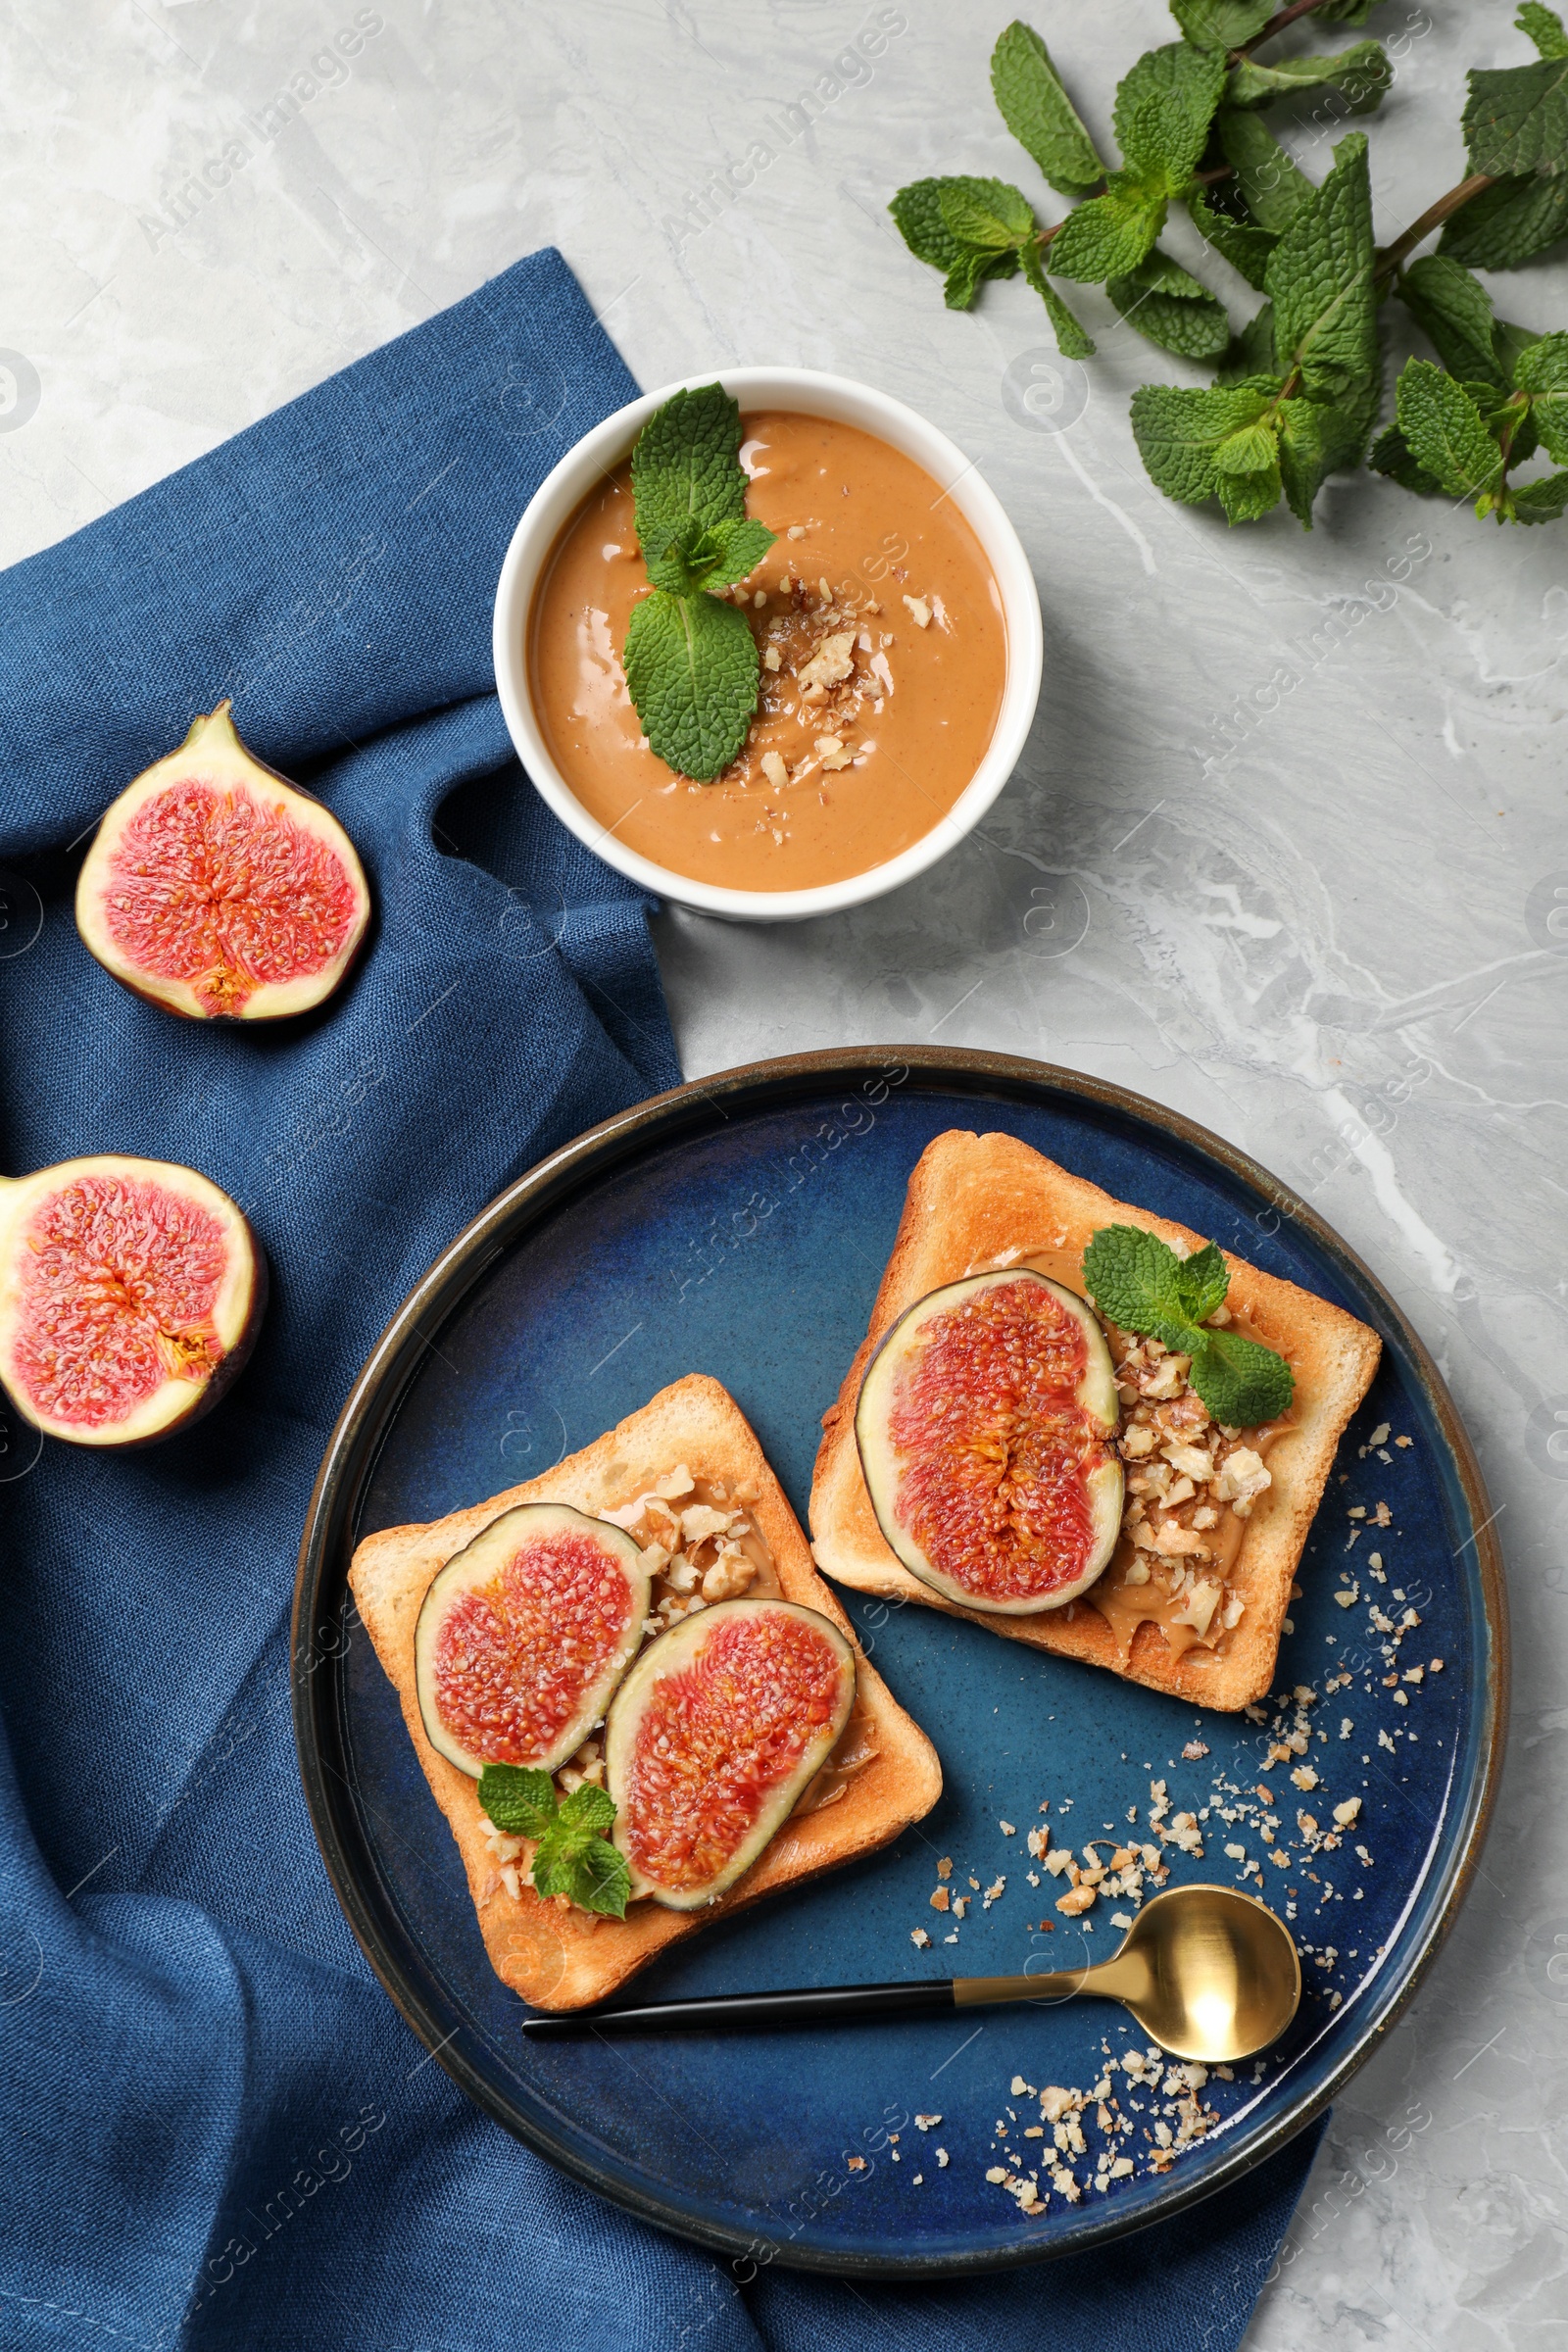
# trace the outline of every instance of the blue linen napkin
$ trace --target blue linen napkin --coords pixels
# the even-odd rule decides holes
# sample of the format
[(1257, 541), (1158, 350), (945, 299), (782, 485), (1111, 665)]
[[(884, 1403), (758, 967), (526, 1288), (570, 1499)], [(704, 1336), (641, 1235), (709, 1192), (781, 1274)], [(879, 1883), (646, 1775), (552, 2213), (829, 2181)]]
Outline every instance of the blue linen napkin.
[[(0, 2112), (9, 2157), (0, 2226), (0, 2344), (451, 2351), (852, 2346), (872, 2308), (903, 2340), (1002, 2346), (1048, 2326), (1058, 2352), (1108, 2339), (1149, 2352), (1236, 2343), (1311, 2155), (1303, 2139), (1237, 2192), (1100, 2262), (910, 2295), (767, 2273), (743, 2291), (710, 2255), (635, 2224), (518, 2146), (465, 2101), (405, 2029), (358, 1952), (318, 1860), (292, 1752), (287, 1639), (295, 1548), (317, 1462), (350, 1382), (396, 1303), (470, 1215), (548, 1148), (679, 1076), (640, 898), (560, 829), (517, 772), (491, 687), (488, 612), (505, 542), (527, 496), (565, 447), (636, 389), (558, 254), (543, 252), (56, 548), (0, 575), (0, 1088), (10, 1173), (105, 1147), (194, 1164), (242, 1201), (269, 1251), (274, 1294), (257, 1354), (230, 1397), (196, 1429), (149, 1452), (108, 1457), (0, 1432), (0, 1503), (10, 1538), (0, 1594)], [(252, 747), (330, 804), (365, 857), (377, 906), (369, 949), (348, 989), (319, 1014), (271, 1034), (180, 1024), (111, 982), (74, 938), (69, 854), (118, 788), (226, 692)]]

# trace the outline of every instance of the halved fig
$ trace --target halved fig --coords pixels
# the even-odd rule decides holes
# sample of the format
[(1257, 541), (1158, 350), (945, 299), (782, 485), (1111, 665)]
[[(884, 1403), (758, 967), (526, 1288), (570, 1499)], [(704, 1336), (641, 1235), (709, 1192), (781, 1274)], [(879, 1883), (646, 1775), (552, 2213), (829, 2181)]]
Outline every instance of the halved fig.
[(136, 1446), (169, 1436), (206, 1411), (224, 1391), (249, 1355), (267, 1298), (266, 1265), (244, 1215), (224, 1192), (193, 1169), (137, 1157), (104, 1154), (71, 1160), (20, 1180), (0, 1180), (0, 1380), (24, 1418), (49, 1435), (91, 1446)]
[(815, 1610), (782, 1600), (741, 1598), (707, 1606), (648, 1644), (610, 1707), (606, 1744), (607, 1786), (618, 1808), (612, 1835), (630, 1867), (632, 1891), (677, 1911), (698, 1908), (722, 1893), (757, 1859), (826, 1760), (849, 1719), (856, 1693), (854, 1647), (839, 1630)]
[(360, 859), (344, 829), (323, 806), (255, 759), (238, 739), (226, 702), (193, 723), (182, 745), (130, 783), (105, 813), (81, 870), (76, 895), (76, 925), (85, 944), (105, 968), (132, 991), (186, 1017), (262, 1020), (299, 1013), (323, 1001), (342, 982), (361, 942), (370, 910), (368, 889)]
[(642, 1551), (626, 1532), (563, 1504), (520, 1504), (499, 1516), (442, 1568), (428, 1589), (416, 1629), (416, 1688), (430, 1743), (463, 1771), (478, 1778), (488, 1763), (555, 1770), (577, 1749), (600, 1720), (643, 1639), (651, 1582)]
[(935, 1591), (970, 1608), (1021, 1615), (1060, 1606), (1085, 1591), (1103, 1570), (1118, 1541), (1123, 1499), (1123, 1469), (1110, 1442), (1119, 1426), (1119, 1402), (1105, 1335), (1086, 1300), (1043, 1274), (1018, 1268), (981, 1274), (943, 1287), (914, 1303), (889, 1331), (863, 1376), (855, 1428), (868, 1494), (883, 1533), (904, 1565)]

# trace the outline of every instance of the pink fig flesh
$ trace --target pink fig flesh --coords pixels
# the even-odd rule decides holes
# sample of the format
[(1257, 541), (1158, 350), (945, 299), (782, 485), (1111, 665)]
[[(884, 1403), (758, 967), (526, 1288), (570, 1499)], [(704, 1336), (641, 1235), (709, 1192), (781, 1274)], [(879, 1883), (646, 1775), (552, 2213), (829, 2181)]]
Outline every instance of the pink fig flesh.
[(430, 1743), (461, 1770), (478, 1778), (487, 1762), (554, 1771), (577, 1749), (599, 1721), (641, 1642), (650, 1603), (650, 1575), (640, 1548), (626, 1532), (564, 1505), (539, 1502), (505, 1511), (442, 1567), (427, 1590), (416, 1630), (416, 1678), (421, 1716)]
[(188, 1018), (261, 1020), (295, 1014), (319, 1004), (339, 986), (359, 949), (370, 911), (368, 890), (359, 857), (342, 827), (323, 806), (258, 761), (239, 741), (226, 702), (194, 723), (181, 747), (129, 784), (106, 812), (81, 870), (76, 895), (77, 931), (98, 960), (130, 990)]
[(888, 1332), (864, 1376), (857, 1408), (856, 1435), (868, 1494), (883, 1534), (903, 1564), (941, 1595), (970, 1609), (1020, 1615), (1062, 1606), (1087, 1590), (1108, 1563), (1119, 1536), (1124, 1477), (1113, 1443), (1121, 1411), (1105, 1334), (1085, 1299), (1039, 1272), (1017, 1268), (963, 1278), (917, 1300)]
[(613, 1698), (606, 1731), (607, 1787), (618, 1809), (612, 1833), (631, 1869), (632, 1890), (672, 1909), (694, 1909), (718, 1897), (758, 1858), (826, 1761), (850, 1717), (856, 1690), (856, 1653), (841, 1630), (813, 1609), (781, 1600), (741, 1598), (705, 1607), (649, 1643)]
[(148, 1444), (187, 1425), (215, 1402), (247, 1359), (266, 1304), (266, 1266), (244, 1215), (224, 1192), (195, 1171), (163, 1162), (106, 1153), (73, 1160), (0, 1188), (0, 1381), (25, 1418), (45, 1433), (77, 1444), (111, 1447)]

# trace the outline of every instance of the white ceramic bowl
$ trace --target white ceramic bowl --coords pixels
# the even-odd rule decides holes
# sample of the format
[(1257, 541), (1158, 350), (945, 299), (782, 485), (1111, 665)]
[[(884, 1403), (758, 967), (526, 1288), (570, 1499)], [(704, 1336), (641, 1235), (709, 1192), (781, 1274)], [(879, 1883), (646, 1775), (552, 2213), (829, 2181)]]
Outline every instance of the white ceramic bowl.
[(717, 369), (716, 378), (746, 411), (778, 407), (860, 426), (911, 459), (944, 487), (978, 537), (997, 580), (1007, 629), (1007, 662), (1002, 706), (992, 740), (969, 784), (932, 830), (898, 856), (856, 876), (815, 887), (784, 891), (752, 891), (708, 884), (664, 868), (624, 846), (578, 802), (548, 749), (532, 701), (525, 638), (531, 599), (559, 533), (597, 481), (627, 457), (646, 419), (675, 392), (713, 382), (713, 369), (653, 391), (607, 417), (561, 460), (530, 500), (511, 541), (499, 579), (493, 621), (494, 663), (500, 702), (520, 761), (553, 811), (596, 855), (641, 887), (676, 905), (735, 920), (796, 920), (840, 911), (889, 892), (925, 870), (962, 840), (998, 797), (1017, 762), (1034, 715), (1041, 684), (1044, 639), (1038, 594), (1026, 555), (1003, 508), (975, 467), (948, 438), (902, 403), (850, 379), (786, 367)]

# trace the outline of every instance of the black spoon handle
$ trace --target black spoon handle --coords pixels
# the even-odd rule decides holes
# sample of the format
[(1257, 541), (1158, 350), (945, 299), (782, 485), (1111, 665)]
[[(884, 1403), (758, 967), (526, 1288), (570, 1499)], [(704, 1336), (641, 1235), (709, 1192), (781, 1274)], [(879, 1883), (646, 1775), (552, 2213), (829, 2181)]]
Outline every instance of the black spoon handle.
[(676, 2031), (760, 2029), (948, 2012), (956, 2008), (954, 1980), (941, 1980), (834, 1987), (819, 1987), (686, 1999), (639, 2006), (525, 2017), (521, 2031), (532, 2040)]

